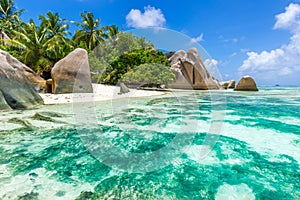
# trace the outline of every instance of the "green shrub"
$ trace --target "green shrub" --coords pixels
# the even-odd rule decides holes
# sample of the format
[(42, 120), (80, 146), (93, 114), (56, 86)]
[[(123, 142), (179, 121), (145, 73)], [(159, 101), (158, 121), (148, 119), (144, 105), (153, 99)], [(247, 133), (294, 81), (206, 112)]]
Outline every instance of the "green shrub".
[(142, 86), (146, 85), (149, 86), (155, 86), (163, 84), (167, 84), (170, 83), (175, 82), (176, 78), (176, 74), (175, 71), (168, 66), (160, 64), (143, 64), (139, 66), (128, 72), (122, 77), (122, 81), (131, 84)]
[(109, 65), (105, 72), (101, 75), (99, 82), (107, 84), (115, 84), (119, 82), (123, 75), (130, 71), (136, 67), (140, 66), (143, 64), (160, 64), (165, 66), (170, 67), (170, 65), (169, 61), (164, 54), (160, 51), (152, 49), (139, 49), (126, 53), (125, 53), (119, 57)]

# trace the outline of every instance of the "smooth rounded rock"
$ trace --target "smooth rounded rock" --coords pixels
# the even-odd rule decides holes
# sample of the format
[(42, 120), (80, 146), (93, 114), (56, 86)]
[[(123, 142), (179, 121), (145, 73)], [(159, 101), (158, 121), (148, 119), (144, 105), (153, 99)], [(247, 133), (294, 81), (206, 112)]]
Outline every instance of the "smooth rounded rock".
[(258, 91), (257, 85), (256, 84), (253, 78), (249, 76), (246, 76), (242, 77), (236, 86), (234, 90), (237, 91)]
[(43, 103), (42, 99), (39, 95), (37, 91), (44, 90), (45, 86), (45, 81), (37, 75), (28, 67), (19, 61), (8, 53), (4, 51), (0, 50), (0, 110), (15, 109), (26, 109)]
[(69, 54), (64, 58), (55, 64), (55, 65), (51, 71), (51, 75), (53, 82), (52, 87), (52, 91), (54, 94), (73, 93), (91, 93), (93, 92), (91, 80), (89, 63), (88, 58), (88, 54), (86, 50), (79, 48), (77, 48)]

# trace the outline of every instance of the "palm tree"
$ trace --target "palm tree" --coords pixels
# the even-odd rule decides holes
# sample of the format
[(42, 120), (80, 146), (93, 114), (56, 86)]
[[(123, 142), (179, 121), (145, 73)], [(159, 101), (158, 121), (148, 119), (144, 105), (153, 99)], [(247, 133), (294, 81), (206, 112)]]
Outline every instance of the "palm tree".
[(43, 26), (37, 26), (31, 18), (30, 23), (24, 23), (24, 24), (20, 31), (14, 31), (15, 36), (15, 40), (11, 41), (12, 46), (17, 47), (21, 50), (20, 54), (21, 54), (19, 59), (27, 65), (31, 67), (33, 70), (38, 71), (42, 69), (46, 69), (51, 68), (52, 63), (51, 62), (46, 56), (46, 52), (49, 47), (49, 41), (47, 37), (47, 31), (45, 27)]
[(39, 18), (41, 20), (42, 24), (43, 27), (44, 25), (47, 29), (47, 33), (50, 38), (55, 37), (65, 37), (70, 34), (69, 30), (68, 32), (69, 26), (67, 23), (67, 20), (63, 19), (61, 19), (58, 13), (53, 13), (50, 11), (46, 13), (47, 17), (43, 16), (45, 15), (40, 15)]
[(100, 42), (104, 40), (103, 38), (104, 34), (103, 33), (103, 29), (99, 27), (100, 23), (100, 19), (99, 18), (95, 19), (93, 13), (89, 12), (83, 12), (85, 13), (81, 13), (82, 22), (70, 21), (81, 28), (80, 30), (77, 30), (73, 38), (74, 42), (79, 46), (83, 46), (89, 50), (93, 50), (96, 46), (100, 44)]
[(114, 47), (115, 46), (118, 39), (119, 30), (117, 26), (116, 25), (113, 25), (109, 26), (104, 26), (103, 28), (105, 32), (104, 35), (104, 37), (108, 39), (110, 44)]
[(14, 0), (0, 0), (0, 32), (4, 32), (8, 34), (10, 36), (12, 36), (13, 32), (11, 31), (14, 30), (18, 29), (21, 25), (20, 15), (25, 11), (23, 9), (19, 10), (16, 9), (15, 5)]
[(118, 27), (116, 25), (113, 25), (109, 26), (105, 26), (102, 28), (106, 31), (104, 35), (106, 38), (113, 38), (118, 35), (119, 31), (120, 32)]
[(68, 30), (69, 26), (65, 20), (60, 18), (58, 13), (47, 12), (46, 16), (39, 15), (40, 25), (36, 25), (34, 21), (31, 18), (30, 23), (23, 23), (23, 24), (19, 31), (14, 31), (15, 36), (13, 40), (10, 42), (12, 47), (21, 49), (19, 59), (34, 70), (37, 71), (42, 71), (40, 70), (48, 71), (52, 68), (55, 63), (64, 57), (70, 52), (74, 49), (72, 42), (67, 36), (70, 32)]
[(44, 15), (40, 15), (39, 18), (41, 21), (41, 26), (43, 26), (46, 30), (46, 34), (49, 41), (48, 42), (48, 49), (47, 54), (49, 55), (49, 59), (55, 62), (61, 59), (67, 55), (72, 49), (73, 51), (73, 46), (72, 41), (66, 36), (71, 34), (69, 30), (69, 25), (67, 24), (67, 20), (63, 19), (61, 19), (58, 13), (53, 13), (49, 11), (46, 15), (48, 15), (45, 17)]

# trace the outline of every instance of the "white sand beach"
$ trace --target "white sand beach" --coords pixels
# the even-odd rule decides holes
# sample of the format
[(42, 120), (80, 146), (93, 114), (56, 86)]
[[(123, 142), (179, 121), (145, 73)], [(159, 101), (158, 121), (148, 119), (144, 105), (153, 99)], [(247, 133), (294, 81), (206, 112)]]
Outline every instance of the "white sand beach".
[(40, 93), (40, 95), (43, 99), (45, 104), (63, 104), (77, 102), (98, 101), (104, 101), (124, 98), (141, 97), (147, 97), (151, 96), (164, 95), (165, 93), (166, 92), (156, 91), (148, 91), (144, 90), (130, 89), (130, 92), (125, 94), (119, 94), (120, 90), (120, 86), (111, 86), (99, 84), (93, 84), (93, 89), (94, 93), (82, 93), (60, 94), (50, 94)]

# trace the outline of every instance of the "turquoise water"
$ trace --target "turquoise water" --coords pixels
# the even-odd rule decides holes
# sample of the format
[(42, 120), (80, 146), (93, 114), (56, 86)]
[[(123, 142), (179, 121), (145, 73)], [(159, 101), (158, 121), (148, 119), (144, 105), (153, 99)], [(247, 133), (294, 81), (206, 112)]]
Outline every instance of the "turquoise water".
[[(178, 92), (150, 98), (126, 99), (116, 101), (82, 105), (61, 105), (45, 106), (32, 110), (1, 113), (0, 120), (0, 199), (149, 199), (300, 199), (300, 87), (263, 87), (258, 93), (229, 91), (223, 92)], [(213, 134), (216, 129), (219, 135)]]

